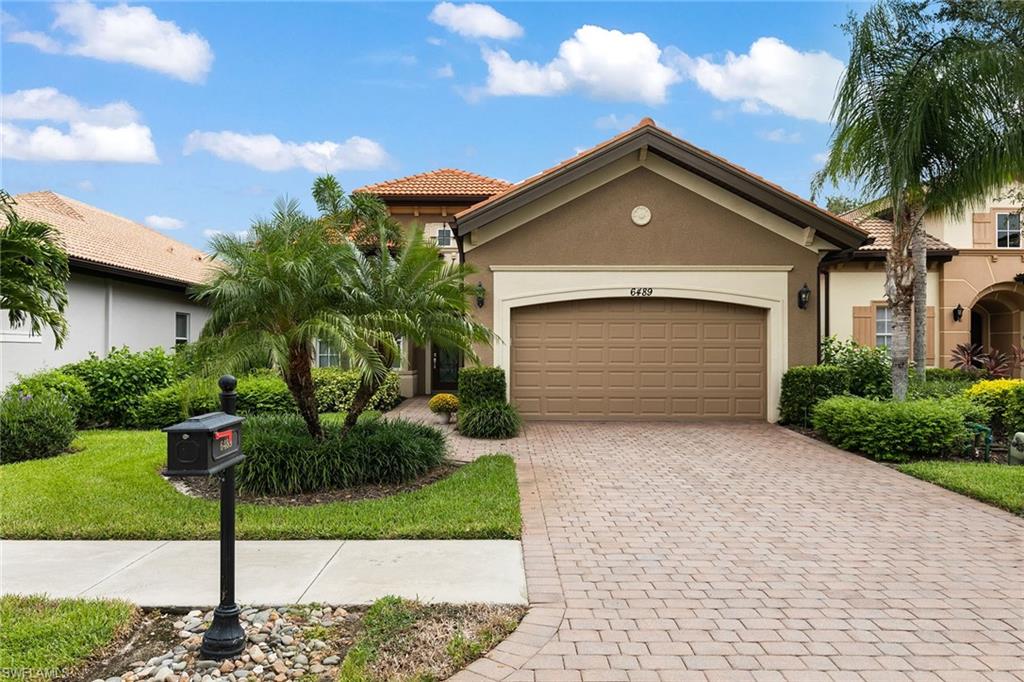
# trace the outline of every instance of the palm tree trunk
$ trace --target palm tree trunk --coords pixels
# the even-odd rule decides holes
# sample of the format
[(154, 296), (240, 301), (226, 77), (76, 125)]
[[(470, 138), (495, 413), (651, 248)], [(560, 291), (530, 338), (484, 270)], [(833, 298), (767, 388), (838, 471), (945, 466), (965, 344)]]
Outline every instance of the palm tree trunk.
[(889, 350), (892, 363), (891, 373), (893, 397), (897, 400), (904, 400), (908, 389), (908, 372), (910, 353), (910, 337), (914, 287), (914, 270), (910, 247), (912, 236), (909, 229), (909, 216), (903, 212), (898, 212), (894, 217), (894, 225), (892, 243), (886, 259), (886, 295), (892, 320), (892, 334)]
[(913, 324), (914, 328), (913, 341), (913, 355), (916, 376), (921, 380), (925, 380), (927, 360), (926, 354), (927, 342), (927, 250), (926, 234), (922, 224), (917, 224), (912, 240), (913, 268), (914, 273), (913, 286)]
[(356, 423), (360, 414), (364, 412), (369, 402), (378, 389), (380, 382), (374, 378), (370, 383), (360, 382), (346, 416), (343, 429), (346, 434)]
[(296, 348), (290, 350), (288, 366), (283, 371), (285, 381), (311, 436), (318, 440), (323, 440), (323, 431), (319, 418), (311, 369), (311, 356), (306, 348)]

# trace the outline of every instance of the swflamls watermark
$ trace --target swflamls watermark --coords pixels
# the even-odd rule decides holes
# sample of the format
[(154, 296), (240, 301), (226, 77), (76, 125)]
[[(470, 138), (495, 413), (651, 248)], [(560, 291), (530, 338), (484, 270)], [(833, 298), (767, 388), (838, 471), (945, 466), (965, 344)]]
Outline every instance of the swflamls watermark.
[(65, 667), (43, 668), (24, 668), (0, 667), (0, 680), (22, 680), (28, 682), (35, 682), (56, 679), (64, 677), (71, 673), (71, 669)]

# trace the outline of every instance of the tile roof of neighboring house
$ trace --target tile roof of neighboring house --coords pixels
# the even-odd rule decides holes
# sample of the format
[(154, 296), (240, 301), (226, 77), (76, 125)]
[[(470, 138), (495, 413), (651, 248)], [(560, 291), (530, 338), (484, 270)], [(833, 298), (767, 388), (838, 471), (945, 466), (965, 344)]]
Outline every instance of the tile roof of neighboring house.
[(483, 198), (499, 193), (513, 185), (509, 182), (457, 169), (445, 168), (372, 184), (356, 189), (355, 192), (364, 192), (386, 197), (446, 197)]
[(795, 204), (850, 233), (857, 235), (862, 232), (852, 222), (821, 207), (750, 171), (704, 149), (687, 142), (658, 127), (651, 118), (645, 117), (635, 126), (554, 166), (532, 176), (456, 214), (456, 222), (479, 214), (480, 210), (508, 199), (572, 167), (576, 167), (622, 141), (649, 131), (669, 140), (692, 153), (714, 163), (732, 173), (769, 190), (776, 195)]
[(16, 195), (14, 209), (21, 218), (49, 223), (59, 231), (72, 262), (78, 261), (131, 275), (185, 285), (199, 283), (206, 280), (211, 263), (203, 252), (138, 223), (51, 191), (39, 191)]
[[(892, 243), (893, 224), (890, 220), (870, 214), (864, 214), (858, 208), (842, 214), (843, 217), (849, 220), (873, 237), (874, 241), (860, 247), (857, 251), (873, 253), (883, 253), (889, 250)], [(928, 253), (937, 254), (956, 254), (958, 249), (927, 233), (926, 236)]]

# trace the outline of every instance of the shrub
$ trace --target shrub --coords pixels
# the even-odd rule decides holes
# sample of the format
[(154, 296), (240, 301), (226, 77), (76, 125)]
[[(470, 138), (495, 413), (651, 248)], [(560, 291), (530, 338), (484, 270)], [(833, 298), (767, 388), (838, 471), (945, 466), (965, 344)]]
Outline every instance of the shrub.
[(1005, 420), (1005, 411), (1010, 399), (1011, 394), (1020, 387), (1024, 386), (1024, 379), (992, 379), (979, 381), (965, 389), (964, 395), (971, 400), (987, 407), (992, 413), (991, 425), (994, 431), (1001, 433), (1007, 430)]
[(502, 400), (487, 400), (470, 404), (464, 403), (459, 412), (458, 425), (459, 432), (468, 437), (474, 438), (501, 439), (515, 437), (518, 433), (521, 426), (521, 418), (515, 407)]
[(112, 350), (104, 359), (92, 352), (87, 359), (63, 367), (60, 371), (79, 377), (88, 387), (89, 401), (83, 407), (79, 417), (83, 423), (95, 425), (123, 426), (129, 422), (131, 412), (139, 398), (155, 389), (165, 387), (172, 382), (173, 359), (161, 347), (154, 348), (138, 353), (133, 353), (126, 347)]
[(880, 399), (889, 399), (892, 395), (891, 370), (891, 359), (886, 348), (882, 347), (874, 348), (860, 345), (853, 341), (840, 341), (835, 337), (829, 337), (823, 340), (821, 347), (821, 364), (838, 366), (846, 369), (850, 376), (850, 393), (856, 396)]
[(917, 457), (934, 457), (961, 451), (971, 440), (965, 423), (987, 419), (987, 409), (962, 398), (913, 400), (883, 402), (852, 396), (837, 396), (820, 403), (815, 410), (813, 420), (815, 429), (827, 440), (840, 448), (860, 452), (879, 460), (903, 461)]
[(211, 385), (194, 380), (184, 380), (163, 388), (154, 390), (140, 398), (131, 415), (130, 424), (135, 427), (149, 429), (161, 428), (181, 421), (195, 415), (219, 410), (218, 389)]
[(976, 381), (982, 378), (979, 372), (965, 369), (932, 367), (925, 370), (927, 381)]
[[(357, 371), (331, 367), (313, 368), (313, 379), (318, 408), (320, 412), (348, 412), (361, 379)], [(399, 378), (397, 373), (391, 371), (369, 402), (368, 408), (384, 411), (389, 410), (400, 402), (399, 389)]]
[(440, 393), (431, 397), (428, 403), (428, 408), (435, 413), (445, 413), (450, 414), (457, 411), (459, 407), (459, 399), (454, 395), (447, 393)]
[(1024, 431), (1024, 385), (1019, 384), (1011, 389), (1007, 397), (1002, 418), (1005, 431), (1007, 435), (1007, 440), (1011, 440), (1014, 433)]
[(465, 407), (485, 401), (495, 401), (504, 402), (506, 398), (506, 380), (504, 370), (496, 367), (467, 367), (460, 369), (458, 376), (458, 389), (460, 402)]
[(6, 463), (54, 456), (66, 450), (74, 439), (76, 417), (74, 411), (61, 394), (51, 390), (42, 390), (32, 394), (8, 393), (0, 402), (0, 462)]
[[(246, 415), (252, 415), (272, 413), (288, 413), (297, 412), (297, 408), (293, 398), (287, 386), (282, 378), (272, 375), (261, 374), (239, 378), (236, 390), (238, 397), (238, 413)], [(219, 394), (219, 389), (215, 389), (215, 394)]]
[(49, 370), (22, 377), (8, 388), (8, 393), (22, 395), (34, 395), (43, 391), (51, 391), (59, 394), (72, 410), (77, 420), (90, 399), (88, 387), (79, 377), (57, 370)]
[(374, 422), (382, 418), (383, 416), (381, 412), (377, 410), (366, 410), (357, 417), (357, 424), (362, 424)]
[(941, 398), (959, 396), (974, 383), (974, 380), (928, 379), (923, 382), (911, 377), (908, 387), (907, 397), (912, 399), (929, 398)]
[(402, 420), (362, 420), (344, 436), (339, 424), (324, 424), (324, 441), (317, 441), (310, 437), (301, 418), (290, 414), (271, 414), (247, 418), (243, 428), (243, 442), (246, 458), (236, 471), (239, 490), (258, 495), (285, 495), (326, 490), (364, 484), (397, 483), (408, 482), (438, 466), (448, 453), (444, 434), (431, 427)]
[(849, 391), (850, 379), (848, 371), (841, 367), (833, 365), (819, 365), (815, 366), (799, 366), (789, 369), (783, 376), (780, 403), (780, 418), (785, 423), (792, 423), (806, 426), (810, 424), (814, 408), (821, 401), (836, 395), (841, 395)]

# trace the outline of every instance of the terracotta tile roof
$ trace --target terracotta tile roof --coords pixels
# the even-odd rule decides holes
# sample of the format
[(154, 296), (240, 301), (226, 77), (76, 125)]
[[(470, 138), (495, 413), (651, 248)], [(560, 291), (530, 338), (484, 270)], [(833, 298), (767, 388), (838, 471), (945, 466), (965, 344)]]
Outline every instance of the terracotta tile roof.
[[(892, 242), (893, 224), (890, 220), (870, 214), (866, 214), (857, 209), (841, 214), (844, 218), (852, 222), (858, 227), (872, 236), (874, 241), (860, 247), (857, 251), (866, 252), (886, 252), (891, 246)], [(927, 251), (934, 253), (957, 253), (957, 249), (930, 234), (926, 234)]]
[(509, 182), (457, 169), (445, 168), (372, 184), (357, 189), (354, 191), (376, 194), (381, 196), (478, 197), (487, 197), (502, 192), (512, 185)]
[(852, 222), (823, 208), (745, 168), (737, 165), (718, 155), (680, 139), (664, 129), (657, 126), (652, 118), (646, 116), (635, 126), (617, 135), (558, 164), (509, 187), (504, 191), (480, 202), (456, 214), (456, 220), (476, 211), (480, 208), (498, 201), (527, 187), (568, 166), (576, 164), (596, 153), (645, 128), (651, 128), (678, 141), (736, 171), (760, 183), (769, 187), (793, 200), (827, 216), (845, 223), (850, 227), (857, 228)]
[(41, 191), (15, 195), (15, 210), (21, 218), (49, 223), (59, 230), (70, 258), (123, 271), (183, 284), (197, 284), (207, 279), (211, 263), (203, 252), (136, 222), (50, 191)]

